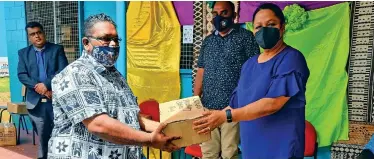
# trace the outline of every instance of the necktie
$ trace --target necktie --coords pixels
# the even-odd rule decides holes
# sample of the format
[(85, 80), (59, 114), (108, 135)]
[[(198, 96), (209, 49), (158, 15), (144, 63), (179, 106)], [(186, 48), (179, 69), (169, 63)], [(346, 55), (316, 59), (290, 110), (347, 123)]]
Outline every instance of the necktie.
[(43, 52), (42, 51), (38, 51), (37, 54), (38, 59), (37, 63), (38, 63), (39, 76), (39, 80), (40, 82), (44, 82), (45, 81), (47, 77), (46, 76), (46, 72), (44, 64)]

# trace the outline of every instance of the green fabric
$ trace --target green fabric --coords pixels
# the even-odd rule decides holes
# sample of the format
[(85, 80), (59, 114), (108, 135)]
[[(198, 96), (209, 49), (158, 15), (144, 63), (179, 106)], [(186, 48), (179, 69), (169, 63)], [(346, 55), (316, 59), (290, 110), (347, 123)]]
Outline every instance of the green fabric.
[[(349, 3), (342, 3), (332, 6), (316, 10), (308, 11), (308, 19), (303, 29), (295, 32), (286, 32), (285, 37), (285, 42), (289, 45), (297, 49), (303, 53), (307, 61), (310, 72), (310, 76), (307, 84), (306, 99), (307, 97), (306, 114), (306, 119), (314, 125), (317, 131), (319, 146), (327, 146), (338, 140), (347, 140), (349, 128), (348, 125), (348, 109), (346, 92), (348, 81), (348, 75), (345, 68), (349, 54), (350, 11), (349, 7)], [(252, 22), (245, 24), (248, 30), (253, 30)]]

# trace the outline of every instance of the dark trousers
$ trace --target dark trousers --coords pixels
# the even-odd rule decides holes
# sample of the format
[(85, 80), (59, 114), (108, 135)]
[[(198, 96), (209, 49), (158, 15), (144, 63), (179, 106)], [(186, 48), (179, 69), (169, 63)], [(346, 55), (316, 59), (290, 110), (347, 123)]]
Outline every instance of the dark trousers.
[(374, 155), (370, 150), (366, 149), (364, 149), (357, 158), (358, 159), (374, 159)]
[(52, 103), (49, 99), (47, 102), (40, 102), (36, 105), (34, 109), (28, 109), (30, 118), (35, 124), (37, 132), (39, 137), (38, 158), (48, 159), (47, 158), (48, 146), (48, 142), (51, 136), (52, 130), (54, 125), (53, 120), (54, 120), (53, 113)]

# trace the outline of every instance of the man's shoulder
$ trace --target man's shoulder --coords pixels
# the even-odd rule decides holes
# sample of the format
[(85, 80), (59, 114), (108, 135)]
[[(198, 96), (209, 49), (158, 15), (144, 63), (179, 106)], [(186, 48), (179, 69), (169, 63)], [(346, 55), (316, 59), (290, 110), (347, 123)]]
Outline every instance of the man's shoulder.
[(58, 44), (47, 42), (46, 45), (46, 49), (50, 48), (51, 49), (56, 49), (63, 48), (63, 46)]
[(32, 46), (33, 45), (29, 45), (29, 46), (23, 48), (17, 51), (20, 52), (25, 52), (29, 50)]
[(77, 59), (66, 67), (67, 69), (68, 70), (73, 73), (81, 73), (93, 71), (89, 66), (80, 59)]
[(253, 32), (244, 28), (240, 27), (238, 28), (237, 29), (237, 33), (240, 35), (238, 36), (248, 37), (246, 36), (251, 36), (252, 37), (253, 36)]
[(75, 61), (71, 63), (67, 66), (59, 73), (52, 79), (52, 83), (59, 83), (63, 81), (64, 81), (65, 78), (72, 76), (76, 76), (78, 77), (82, 75), (88, 74), (93, 72), (93, 70), (91, 69), (85, 64), (78, 59), (78, 60)]
[(205, 37), (206, 38), (202, 41), (205, 42), (209, 41), (214, 38), (215, 38), (214, 32)]

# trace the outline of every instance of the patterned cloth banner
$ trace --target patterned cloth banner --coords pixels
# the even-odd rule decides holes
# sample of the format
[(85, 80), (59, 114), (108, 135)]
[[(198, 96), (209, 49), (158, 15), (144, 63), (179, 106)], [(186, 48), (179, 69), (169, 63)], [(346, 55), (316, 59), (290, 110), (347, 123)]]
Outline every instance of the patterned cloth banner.
[(374, 123), (374, 100), (373, 96), (374, 88), (372, 87), (374, 83), (373, 75), (374, 67), (373, 55), (374, 41), (373, 39), (374, 35), (374, 27), (370, 27), (374, 25), (374, 1), (357, 1), (352, 3), (352, 10), (351, 17), (352, 15), (351, 38), (351, 46), (349, 62), (349, 73), (348, 96), (348, 109), (350, 122), (351, 121), (367, 122)]
[[(275, 4), (277, 5), (283, 10), (286, 6), (294, 4), (297, 4), (301, 6), (307, 10), (312, 10), (327, 7), (336, 4), (341, 3), (343, 2), (335, 1), (266, 1), (266, 2), (270, 2)], [(240, 1), (239, 21), (241, 23), (250, 22), (252, 21), (252, 17), (254, 12), (258, 6), (265, 2), (255, 1), (242, 1), (241, 3)]]
[[(307, 61), (310, 72), (310, 76), (308, 80), (306, 94), (307, 99), (306, 112), (306, 120), (310, 121), (317, 130), (319, 147), (327, 146), (338, 140), (348, 140), (348, 116), (347, 95), (348, 75), (346, 71), (346, 66), (349, 53), (349, 48), (350, 10), (348, 2), (316, 10), (308, 11), (308, 19), (303, 29), (293, 32), (287, 32), (285, 35), (285, 42), (291, 46), (301, 51), (304, 55)], [(247, 23), (247, 29), (253, 30), (252, 23)]]
[[(180, 25), (175, 11), (172, 2), (162, 1), (163, 2), (155, 1), (150, 2), (142, 1), (135, 1), (130, 3), (127, 13), (127, 59), (127, 78), (129, 85), (134, 93), (138, 98), (138, 102), (142, 102), (151, 98), (156, 100), (160, 103), (166, 102), (172, 100), (179, 99), (180, 95), (180, 79), (179, 70), (181, 45), (180, 41), (181, 35)], [(151, 154), (159, 154), (159, 150), (151, 149)], [(163, 159), (170, 158), (171, 154), (162, 154)], [(150, 157), (155, 159), (159, 158), (159, 155), (151, 155)]]

